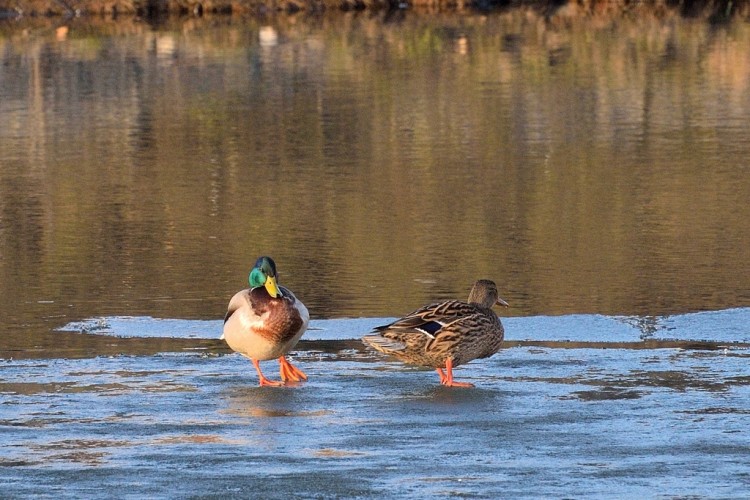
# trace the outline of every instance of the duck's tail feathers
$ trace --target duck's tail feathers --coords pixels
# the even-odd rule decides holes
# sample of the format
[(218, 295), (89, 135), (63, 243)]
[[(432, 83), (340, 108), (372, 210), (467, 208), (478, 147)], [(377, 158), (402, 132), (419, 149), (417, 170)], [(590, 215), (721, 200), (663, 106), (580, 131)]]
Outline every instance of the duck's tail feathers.
[(406, 344), (395, 340), (384, 337), (381, 335), (367, 335), (362, 338), (362, 340), (365, 344), (379, 351), (387, 354), (402, 351), (406, 348)]

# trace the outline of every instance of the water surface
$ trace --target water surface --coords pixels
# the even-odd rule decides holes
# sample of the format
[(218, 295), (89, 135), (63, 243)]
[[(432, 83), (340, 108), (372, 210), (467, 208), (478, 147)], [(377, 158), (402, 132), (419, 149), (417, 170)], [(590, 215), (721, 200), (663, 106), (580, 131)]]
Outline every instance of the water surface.
[(526, 10), (490, 15), (283, 17), (266, 21), (230, 19), (194, 20), (156, 26), (130, 21), (94, 24), (73, 20), (63, 33), (48, 24), (14, 31), (5, 23), (0, 48), (0, 109), (4, 125), (0, 131), (0, 307), (4, 336), (23, 346), (30, 337), (41, 343), (53, 328), (73, 320), (100, 315), (142, 315), (201, 319), (220, 318), (230, 295), (245, 285), (248, 268), (259, 253), (276, 257), (284, 283), (297, 292), (317, 318), (397, 315), (432, 299), (464, 295), (478, 276), (497, 280), (515, 315), (585, 313), (655, 315), (750, 306), (750, 131), (745, 118), (750, 114), (750, 27), (740, 21), (718, 26), (681, 18), (553, 22)]
[[(404, 497), (747, 497), (750, 490), (747, 351), (750, 335), (750, 25), (737, 20), (718, 25), (680, 17), (548, 18), (531, 10), (510, 10), (487, 15), (343, 14), (319, 17), (189, 19), (154, 24), (133, 20), (27, 20), (0, 24), (0, 487), (1, 496), (99, 497), (121, 490), (123, 496)], [(507, 342), (498, 356), (460, 368), (457, 375), (478, 385), (470, 391), (440, 388), (435, 373), (403, 366), (364, 350), (357, 339), (371, 328), (434, 299), (465, 296), (473, 279), (494, 278), (512, 308), (503, 311)], [(246, 284), (248, 269), (260, 253), (275, 256), (283, 282), (307, 304), (314, 321), (294, 356), (311, 381), (279, 390), (258, 387), (253, 367), (218, 340), (228, 298)]]

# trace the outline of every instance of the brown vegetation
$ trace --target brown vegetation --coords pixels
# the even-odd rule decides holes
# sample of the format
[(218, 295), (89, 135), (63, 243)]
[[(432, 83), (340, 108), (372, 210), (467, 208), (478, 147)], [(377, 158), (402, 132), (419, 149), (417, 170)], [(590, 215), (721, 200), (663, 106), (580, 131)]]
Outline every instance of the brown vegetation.
[(530, 6), (549, 16), (560, 19), (597, 16), (616, 16), (642, 11), (658, 15), (676, 11), (685, 16), (724, 19), (735, 16), (750, 17), (750, 2), (746, 0), (539, 0), (0, 0), (0, 19), (27, 16), (131, 15), (146, 17), (162, 15), (179, 15), (200, 16), (210, 14), (264, 14), (274, 12), (295, 12), (299, 11), (316, 12), (327, 10), (350, 10), (412, 8), (432, 11), (474, 9), (482, 10)]

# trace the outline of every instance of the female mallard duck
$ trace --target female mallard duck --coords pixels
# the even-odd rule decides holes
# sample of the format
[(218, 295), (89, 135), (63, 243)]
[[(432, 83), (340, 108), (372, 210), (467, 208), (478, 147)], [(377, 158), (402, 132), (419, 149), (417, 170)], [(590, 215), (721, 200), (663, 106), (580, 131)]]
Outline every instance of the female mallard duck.
[[(280, 386), (289, 381), (297, 382), (308, 379), (306, 375), (287, 360), (285, 356), (296, 344), (308, 326), (309, 314), (305, 306), (286, 288), (278, 285), (275, 261), (269, 257), (259, 257), (249, 275), (250, 288), (236, 293), (231, 299), (224, 319), (223, 338), (233, 350), (250, 359), (258, 373), (260, 386)], [(275, 359), (279, 361), (282, 382), (267, 379), (260, 370), (259, 361)]]
[(374, 328), (378, 333), (362, 337), (364, 343), (379, 351), (397, 358), (407, 363), (436, 368), (442, 385), (458, 387), (473, 387), (472, 383), (454, 382), (452, 368), (475, 359), (489, 357), (498, 351), (504, 338), (504, 329), (499, 319), (491, 309), (495, 305), (509, 306), (506, 302), (498, 297), (497, 285), (489, 280), (479, 280), (474, 284), (467, 301), (450, 300), (425, 306), (390, 324)]

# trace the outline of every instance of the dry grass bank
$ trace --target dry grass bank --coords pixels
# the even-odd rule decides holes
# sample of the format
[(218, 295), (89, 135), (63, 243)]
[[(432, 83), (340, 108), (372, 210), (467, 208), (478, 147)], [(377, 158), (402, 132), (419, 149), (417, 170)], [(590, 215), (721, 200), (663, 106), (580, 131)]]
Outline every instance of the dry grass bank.
[(329, 10), (352, 10), (410, 8), (422, 11), (435, 11), (473, 9), (487, 10), (512, 8), (522, 6), (534, 8), (553, 19), (567, 21), (582, 17), (602, 17), (645, 14), (649, 16), (674, 14), (718, 20), (736, 17), (750, 18), (750, 0), (526, 0), (0, 0), (0, 20), (26, 16), (41, 16), (132, 15), (146, 17), (161, 15), (184, 15), (191, 16), (240, 14), (244, 15), (266, 14), (272, 12), (295, 12), (300, 11), (315, 12)]

